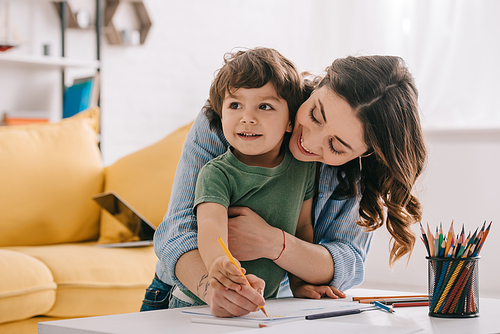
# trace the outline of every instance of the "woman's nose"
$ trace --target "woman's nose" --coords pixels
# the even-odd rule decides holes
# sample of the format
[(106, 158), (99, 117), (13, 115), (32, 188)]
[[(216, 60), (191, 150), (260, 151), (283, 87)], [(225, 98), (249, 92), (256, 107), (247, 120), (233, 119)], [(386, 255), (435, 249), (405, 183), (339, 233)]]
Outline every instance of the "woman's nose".
[(309, 132), (309, 134), (306, 139), (303, 139), (303, 145), (308, 149), (313, 152), (314, 152), (318, 155), (320, 151), (322, 151), (323, 142), (322, 144), (321, 136), (319, 132)]

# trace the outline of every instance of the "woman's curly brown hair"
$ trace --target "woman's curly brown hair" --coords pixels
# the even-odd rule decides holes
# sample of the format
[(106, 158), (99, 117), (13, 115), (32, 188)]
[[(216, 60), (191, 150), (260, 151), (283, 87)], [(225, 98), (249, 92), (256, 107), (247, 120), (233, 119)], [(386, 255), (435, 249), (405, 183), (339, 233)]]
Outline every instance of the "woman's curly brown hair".
[[(392, 237), (392, 244), (389, 261), (391, 266), (399, 259), (412, 251), (415, 243), (415, 236), (411, 228), (412, 224), (420, 222), (422, 217), (422, 209), (419, 200), (412, 193), (413, 186), (423, 170), (426, 159), (426, 150), (419, 118), (418, 93), (412, 76), (401, 58), (392, 56), (365, 56), (363, 57), (349, 57), (335, 60), (331, 66), (327, 68), (327, 74), (319, 83), (318, 87), (325, 86), (346, 100), (355, 111), (364, 128), (364, 141), (372, 154), (364, 157), (355, 159), (339, 167), (338, 176), (341, 185), (335, 190), (338, 195), (355, 196), (359, 191), (362, 195), (359, 211), (361, 221), (357, 223), (371, 232), (385, 224)], [(358, 160), (362, 159), (362, 171)]]

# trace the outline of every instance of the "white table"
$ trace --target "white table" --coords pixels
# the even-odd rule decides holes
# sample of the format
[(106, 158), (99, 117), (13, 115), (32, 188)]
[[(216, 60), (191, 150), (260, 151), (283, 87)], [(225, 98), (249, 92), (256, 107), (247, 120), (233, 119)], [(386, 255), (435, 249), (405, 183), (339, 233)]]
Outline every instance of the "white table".
[[(191, 315), (182, 313), (180, 309), (154, 311), (86, 318), (62, 320), (38, 323), (38, 334), (105, 334), (114, 333), (118, 334), (163, 333), (196, 333), (211, 334), (246, 332), (267, 333), (302, 333), (306, 330), (310, 333), (320, 332), (324, 333), (343, 330), (344, 333), (366, 333), (368, 328), (370, 334), (381, 333), (387, 333), (387, 326), (391, 326), (391, 333), (406, 333), (410, 330), (421, 329), (418, 333), (440, 333), (467, 334), (500, 333), (500, 299), (480, 298), (479, 309), (480, 317), (455, 319), (428, 317), (428, 307), (419, 307), (397, 308), (395, 314), (375, 310), (363, 312), (359, 314), (318, 320), (300, 320), (278, 324), (263, 329), (251, 329), (242, 327), (210, 325), (191, 323)], [(403, 292), (361, 289), (350, 289), (347, 300), (354, 296), (380, 296), (414, 294), (419, 294), (423, 292)]]

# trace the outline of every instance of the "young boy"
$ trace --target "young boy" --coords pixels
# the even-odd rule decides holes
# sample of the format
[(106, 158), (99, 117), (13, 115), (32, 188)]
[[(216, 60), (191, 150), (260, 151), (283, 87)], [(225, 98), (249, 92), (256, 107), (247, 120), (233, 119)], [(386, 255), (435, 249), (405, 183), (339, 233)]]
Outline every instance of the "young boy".
[[(222, 131), (230, 146), (227, 152), (206, 164), (199, 173), (195, 192), (194, 213), (197, 217), (198, 227), (198, 248), (209, 273), (209, 278), (217, 280), (228, 289), (244, 282), (236, 269), (230, 262), (217, 240), (220, 236), (227, 246), (228, 206), (246, 206), (258, 214), (269, 224), (283, 230), (283, 250), (286, 245), (286, 231), (312, 243), (313, 231), (311, 220), (311, 212), (314, 184), (315, 164), (295, 160), (288, 149), (288, 136), (292, 131), (294, 116), (303, 99), (303, 80), (292, 63), (275, 50), (266, 48), (257, 48), (232, 54), (225, 57), (225, 64), (219, 71), (210, 89), (210, 96), (205, 111), (212, 127)], [(242, 261), (241, 266), (247, 274), (253, 274), (265, 281), (264, 298), (275, 297), (285, 273), (275, 262), (281, 254), (273, 259), (262, 258), (250, 261)], [(202, 304), (191, 291), (181, 290), (196, 302), (191, 305)], [(175, 292), (169, 307), (186, 306), (185, 302), (177, 305)]]

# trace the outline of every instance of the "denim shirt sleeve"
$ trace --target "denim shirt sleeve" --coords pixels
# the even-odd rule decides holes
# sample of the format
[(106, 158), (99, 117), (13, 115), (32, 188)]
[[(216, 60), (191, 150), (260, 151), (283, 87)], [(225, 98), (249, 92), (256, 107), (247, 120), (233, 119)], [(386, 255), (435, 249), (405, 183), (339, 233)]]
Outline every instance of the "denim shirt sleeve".
[(156, 267), (156, 273), (163, 282), (173, 285), (177, 285), (182, 289), (186, 289), (175, 275), (175, 266), (180, 256), (189, 251), (197, 248), (197, 225), (196, 218), (193, 214), (194, 195), (197, 177), (201, 168), (209, 161), (225, 152), (228, 144), (221, 133), (210, 130), (208, 121), (204, 114), (200, 112), (186, 138), (176, 172), (172, 188), (168, 209), (163, 221), (157, 229), (154, 238), (154, 244), (155, 252), (159, 260)]
[(314, 242), (324, 246), (331, 253), (335, 267), (333, 281), (329, 284), (341, 290), (346, 290), (362, 283), (364, 278), (366, 256), (373, 236), (373, 232), (367, 232), (355, 222), (359, 219), (359, 203), (360, 197), (342, 198), (335, 196), (333, 192), (338, 183), (336, 175), (337, 168), (321, 164), (318, 188), (318, 194), (314, 202)]

